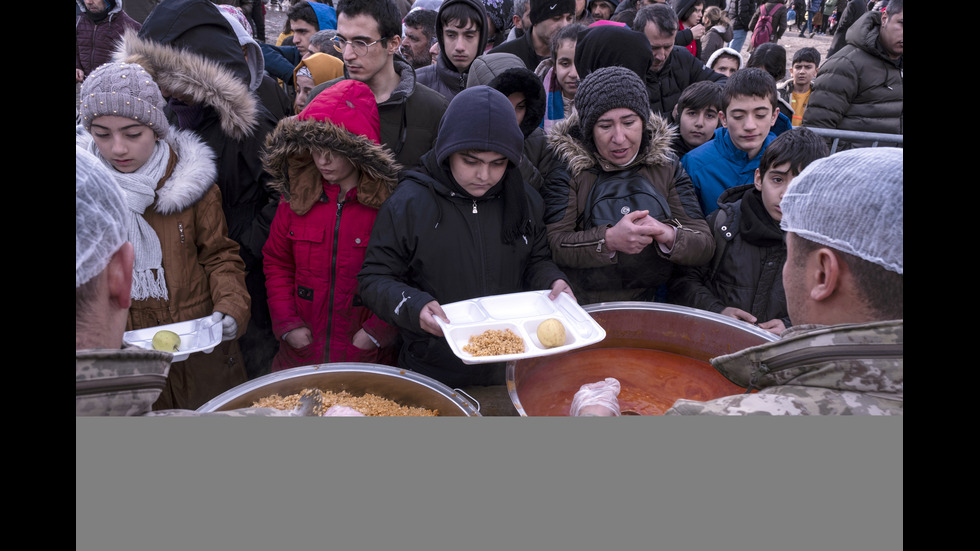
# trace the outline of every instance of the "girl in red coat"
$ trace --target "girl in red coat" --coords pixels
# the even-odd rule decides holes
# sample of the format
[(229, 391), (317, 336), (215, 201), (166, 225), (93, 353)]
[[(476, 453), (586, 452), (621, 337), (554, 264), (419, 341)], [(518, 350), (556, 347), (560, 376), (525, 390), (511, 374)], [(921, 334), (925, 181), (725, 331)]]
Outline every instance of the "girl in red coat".
[(397, 330), (382, 321), (359, 302), (356, 275), (360, 271), (378, 208), (394, 189), (399, 169), (392, 154), (379, 144), (380, 123), (375, 97), (367, 85), (348, 78), (319, 93), (297, 116), (283, 119), (268, 139), (264, 163), (282, 197), (272, 225), (270, 236), (263, 249), (269, 303), (274, 333), (282, 342), (272, 367), (273, 371), (307, 365), (336, 362), (395, 363)]

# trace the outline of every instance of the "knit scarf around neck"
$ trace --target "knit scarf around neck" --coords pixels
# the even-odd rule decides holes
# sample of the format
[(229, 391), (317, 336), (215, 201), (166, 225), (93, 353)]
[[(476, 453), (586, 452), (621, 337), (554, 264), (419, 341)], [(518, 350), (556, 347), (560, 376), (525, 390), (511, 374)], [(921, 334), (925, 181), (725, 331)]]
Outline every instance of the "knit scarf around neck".
[(144, 300), (150, 298), (169, 300), (162, 260), (162, 250), (159, 237), (143, 216), (146, 208), (151, 206), (155, 199), (155, 191), (158, 183), (165, 175), (170, 156), (170, 147), (165, 141), (159, 140), (150, 157), (145, 164), (133, 173), (123, 173), (114, 169), (109, 161), (102, 157), (93, 141), (89, 149), (109, 167), (122, 191), (127, 206), (131, 213), (128, 239), (133, 245), (135, 253), (131, 294), (132, 300)]

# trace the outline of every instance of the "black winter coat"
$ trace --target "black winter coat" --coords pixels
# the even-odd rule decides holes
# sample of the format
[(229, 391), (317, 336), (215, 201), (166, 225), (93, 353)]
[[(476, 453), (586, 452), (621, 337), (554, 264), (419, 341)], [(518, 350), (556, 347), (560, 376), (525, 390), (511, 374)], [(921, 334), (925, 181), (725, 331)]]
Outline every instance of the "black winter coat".
[[(398, 365), (433, 377), (451, 386), (504, 383), (502, 364), (464, 365), (452, 352), (446, 340), (422, 331), (419, 321), (421, 309), (432, 300), (446, 304), (476, 297), (550, 288), (554, 281), (567, 278), (552, 261), (542, 217), (543, 201), (528, 185), (524, 186), (533, 224), (530, 232), (511, 244), (504, 244), (501, 237), (504, 214), (503, 185), (499, 184), (479, 198), (472, 198), (445, 176), (449, 172), (433, 168), (436, 157), (432, 151), (424, 156), (422, 170), (408, 172), (390, 197), (380, 208), (370, 239), (363, 267), (358, 277), (362, 301), (382, 319), (401, 328), (404, 341)], [(519, 171), (511, 165), (504, 178), (520, 178)]]
[[(719, 208), (708, 215), (707, 221), (719, 243), (712, 262), (703, 266), (679, 268), (669, 287), (669, 300), (673, 303), (718, 313), (727, 307), (735, 307), (754, 315), (761, 322), (780, 318), (787, 328), (790, 324), (782, 278), (782, 268), (786, 258), (786, 249), (777, 223), (766, 215), (760, 217), (747, 211), (748, 207), (743, 200), (750, 193), (758, 195), (752, 183), (726, 190), (719, 199)], [(765, 245), (753, 244), (746, 239), (746, 228), (750, 218), (754, 224), (768, 224), (762, 231), (770, 236)]]
[(707, 80), (724, 84), (728, 81), (726, 76), (707, 67), (703, 62), (682, 46), (674, 46), (671, 53), (663, 67), (657, 72), (648, 71), (645, 78), (650, 102), (651, 110), (669, 119), (673, 110), (681, 94), (686, 87), (696, 82)]

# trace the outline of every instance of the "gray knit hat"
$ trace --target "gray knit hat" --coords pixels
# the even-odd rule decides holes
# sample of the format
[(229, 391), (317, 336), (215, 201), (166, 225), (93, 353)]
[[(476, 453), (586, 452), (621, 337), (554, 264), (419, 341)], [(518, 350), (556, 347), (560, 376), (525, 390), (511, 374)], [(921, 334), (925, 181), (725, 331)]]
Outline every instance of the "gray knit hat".
[(593, 128), (599, 118), (608, 111), (618, 108), (625, 108), (633, 111), (640, 116), (645, 127), (649, 120), (650, 108), (647, 90), (645, 84), (635, 72), (620, 66), (611, 66), (597, 69), (581, 81), (575, 96), (574, 106), (579, 118), (580, 137), (587, 149), (594, 152)]
[(119, 116), (133, 119), (151, 128), (158, 137), (164, 138), (169, 130), (169, 124), (164, 112), (165, 102), (158, 86), (149, 74), (140, 65), (127, 63), (117, 63), (113, 62), (102, 65), (93, 71), (82, 83), (79, 102), (79, 112), (85, 130), (90, 130), (93, 120), (100, 116)]
[(903, 274), (903, 150), (899, 148), (876, 147), (847, 150), (813, 162), (792, 181), (781, 201), (782, 217), (781, 228), (806, 239), (858, 257), (898, 273)]

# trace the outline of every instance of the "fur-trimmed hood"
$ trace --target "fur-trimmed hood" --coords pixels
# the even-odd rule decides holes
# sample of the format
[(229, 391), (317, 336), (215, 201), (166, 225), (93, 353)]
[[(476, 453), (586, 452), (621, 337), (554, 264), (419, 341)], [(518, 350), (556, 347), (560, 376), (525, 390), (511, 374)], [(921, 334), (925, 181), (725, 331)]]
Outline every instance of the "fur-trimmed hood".
[(113, 56), (114, 61), (139, 64), (147, 70), (161, 89), (178, 97), (186, 98), (189, 103), (203, 104), (212, 108), (218, 113), (223, 133), (236, 141), (251, 136), (256, 129), (259, 111), (258, 99), (249, 89), (249, 84), (217, 60), (210, 59), (189, 49), (176, 47), (138, 36), (135, 31), (130, 30), (124, 34)]
[(400, 169), (393, 155), (380, 144), (380, 120), (375, 97), (369, 87), (361, 82), (349, 79), (337, 83), (312, 99), (298, 115), (281, 120), (267, 137), (263, 161), (266, 170), (272, 177), (271, 188), (280, 193), (295, 213), (302, 216), (309, 211), (324, 194), (323, 178), (313, 159), (312, 151), (328, 150), (347, 158), (360, 172), (357, 188), (357, 201), (367, 207), (378, 208), (392, 192)]
[(300, 120), (296, 117), (289, 117), (280, 121), (274, 131), (267, 138), (263, 161), (266, 171), (273, 177), (270, 186), (290, 202), (295, 213), (304, 214), (319, 199), (322, 191), (322, 178), (312, 159), (311, 150), (328, 149), (346, 157), (362, 172), (357, 187), (357, 198), (360, 203), (377, 209), (394, 189), (400, 167), (391, 153), (381, 145), (364, 136), (354, 134), (335, 124), (310, 119)]
[[(589, 151), (582, 143), (578, 112), (574, 110), (571, 115), (556, 123), (548, 138), (549, 146), (562, 161), (568, 166), (570, 175), (574, 178), (584, 171), (597, 167), (605, 171), (620, 170), (627, 167), (617, 167), (601, 158), (598, 153)], [(647, 143), (645, 148), (629, 166), (642, 165), (666, 165), (672, 163), (675, 157), (670, 146), (676, 134), (676, 130), (664, 118), (651, 111), (646, 127)]]
[[(216, 181), (217, 171), (214, 152), (192, 131), (171, 127), (165, 140), (177, 157), (177, 162), (163, 186), (156, 190), (155, 211), (165, 215), (180, 212), (190, 207), (199, 201)], [(93, 149), (93, 136), (83, 127), (79, 125), (76, 129), (76, 144), (89, 151)]]

